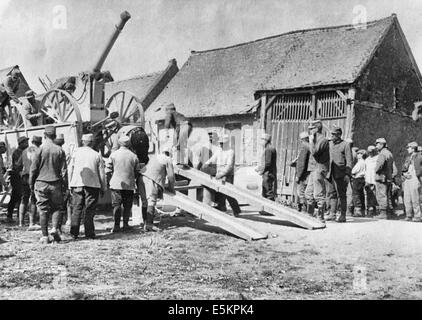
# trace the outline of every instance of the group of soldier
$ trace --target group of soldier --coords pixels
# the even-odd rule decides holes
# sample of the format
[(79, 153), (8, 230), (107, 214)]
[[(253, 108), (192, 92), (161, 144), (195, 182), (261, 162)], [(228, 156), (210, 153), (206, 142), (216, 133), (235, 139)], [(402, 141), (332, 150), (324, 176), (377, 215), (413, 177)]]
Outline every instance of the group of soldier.
[(422, 160), (421, 149), (416, 142), (410, 142), (407, 146), (408, 156), (403, 164), (401, 174), (398, 173), (393, 156), (384, 138), (379, 138), (366, 149), (359, 149), (353, 146), (353, 140), (346, 141), (342, 139), (342, 128), (335, 127), (330, 133), (330, 137), (325, 137), (322, 131), (323, 127), (321, 121), (313, 121), (309, 127), (309, 131), (300, 134), (301, 147), (297, 158), (291, 165), (296, 167), (296, 181), (298, 185), (298, 211), (306, 211), (309, 215), (316, 216), (321, 220), (334, 220), (338, 222), (346, 222), (346, 215), (358, 217), (376, 217), (380, 219), (392, 219), (397, 216), (394, 211), (397, 205), (396, 198), (402, 194), (407, 221), (421, 222), (420, 193), (421, 192)]

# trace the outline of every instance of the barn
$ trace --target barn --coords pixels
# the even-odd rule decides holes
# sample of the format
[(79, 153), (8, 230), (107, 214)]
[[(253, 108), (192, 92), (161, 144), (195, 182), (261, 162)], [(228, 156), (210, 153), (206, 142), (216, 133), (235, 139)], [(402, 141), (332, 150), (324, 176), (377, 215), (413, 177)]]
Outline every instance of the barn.
[(158, 123), (157, 130), (159, 130), (163, 107), (174, 102), (178, 111), (190, 118), (195, 128), (202, 128), (210, 132), (225, 130), (231, 135), (236, 153), (236, 163), (238, 167), (255, 165), (259, 160), (258, 136), (262, 129), (271, 134), (278, 153), (278, 165), (279, 195), (286, 196), (294, 194), (294, 169), (287, 165), (297, 156), (299, 143), (298, 139), (299, 133), (306, 130), (311, 120), (322, 119), (326, 133), (334, 124), (343, 128), (344, 138), (352, 138), (356, 147), (365, 148), (379, 137), (386, 138), (400, 168), (405, 156), (405, 143), (415, 140), (422, 143), (422, 126), (411, 118), (415, 102), (422, 100), (422, 80), (420, 72), (395, 14), (386, 18), (359, 25), (347, 25), (295, 31), (229, 47), (203, 51), (194, 51), (178, 73), (146, 111), (146, 119), (152, 123)]

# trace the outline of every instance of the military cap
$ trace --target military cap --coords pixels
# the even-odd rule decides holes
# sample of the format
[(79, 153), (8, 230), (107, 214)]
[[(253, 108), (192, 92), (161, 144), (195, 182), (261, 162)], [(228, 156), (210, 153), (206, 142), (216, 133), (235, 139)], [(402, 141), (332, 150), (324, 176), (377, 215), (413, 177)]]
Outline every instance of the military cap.
[(368, 147), (367, 151), (370, 152), (372, 152), (376, 150), (376, 147), (372, 145), (368, 146)]
[(32, 138), (32, 142), (35, 143), (42, 143), (42, 137), (38, 136), (33, 136)]
[(35, 97), (35, 94), (33, 90), (29, 90), (25, 92), (25, 97)]
[(94, 140), (93, 138), (93, 134), (84, 134), (82, 137), (82, 141), (92, 142)]
[(357, 151), (357, 154), (362, 154), (363, 156), (367, 156), (367, 151), (363, 149), (361, 149)]
[(24, 136), (21, 137), (19, 137), (18, 140), (18, 144), (20, 144), (29, 140), (30, 139)]
[(309, 138), (309, 135), (307, 131), (303, 132), (301, 132), (299, 136), (299, 137), (301, 140), (304, 139)]
[(359, 148), (357, 147), (352, 147), (352, 151), (357, 152), (359, 151)]
[(57, 134), (56, 140), (65, 140), (64, 135), (65, 134), (59, 133), (61, 134)]
[(410, 148), (412, 148), (417, 149), (418, 147), (418, 143), (416, 142), (411, 142), (409, 143), (408, 143), (407, 147)]
[(46, 126), (45, 129), (45, 134), (55, 135), (56, 133), (56, 128), (53, 126)]
[(339, 135), (341, 136), (343, 132), (341, 131), (343, 130), (339, 127), (335, 126), (331, 129), (330, 133), (331, 131), (331, 134)]
[(315, 120), (311, 122), (309, 127), (308, 128), (308, 129), (321, 128), (322, 128), (322, 124), (321, 120)]
[(166, 111), (175, 110), (176, 110), (176, 108), (174, 104), (173, 103), (169, 103), (171, 104), (168, 104), (165, 108)]
[(120, 146), (124, 146), (126, 147), (130, 146), (130, 138), (128, 136), (124, 135), (119, 138), (118, 142)]
[(264, 133), (261, 137), (261, 139), (267, 142), (270, 142), (271, 140), (271, 135), (265, 133), (265, 135)]
[(387, 143), (386, 139), (384, 138), (378, 138), (376, 141), (376, 143), (380, 143), (386, 145)]
[(218, 143), (228, 143), (229, 141), (229, 135), (225, 134), (224, 134), (220, 136), (219, 137)]

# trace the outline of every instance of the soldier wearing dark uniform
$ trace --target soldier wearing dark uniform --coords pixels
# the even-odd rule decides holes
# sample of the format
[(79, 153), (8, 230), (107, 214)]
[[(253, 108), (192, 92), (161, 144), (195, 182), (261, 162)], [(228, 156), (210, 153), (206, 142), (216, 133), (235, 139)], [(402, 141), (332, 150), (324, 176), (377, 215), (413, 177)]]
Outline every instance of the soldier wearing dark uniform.
[(15, 67), (2, 83), (0, 83), (0, 125), (4, 124), (4, 119), (5, 121), (7, 117), (5, 112), (5, 108), (7, 105), (9, 112), (9, 116), (11, 113), (11, 106), (10, 102), (13, 101), (17, 104), (21, 104), (21, 103), (16, 95), (19, 89), (20, 81), (20, 75), (21, 73), (18, 67)]
[[(10, 200), (8, 205), (7, 214), (7, 219), (9, 222), (13, 222), (13, 212), (17, 204), (19, 204), (21, 200), (23, 193), (23, 189), (27, 184), (24, 185), (22, 180), (23, 160), (22, 155), (24, 150), (28, 148), (28, 137), (20, 137), (18, 140), (18, 148), (13, 152), (12, 157), (12, 162), (8, 172), (10, 179), (10, 183), (12, 188)], [(24, 221), (20, 221), (21, 225)]]
[[(192, 130), (192, 125), (187, 118), (180, 113), (176, 111), (176, 108), (174, 104), (169, 104), (166, 108), (166, 115), (164, 123), (164, 129), (168, 130), (174, 128), (173, 145), (176, 149), (176, 158), (177, 164), (181, 164), (188, 165), (188, 144), (187, 144), (189, 136)], [(169, 137), (169, 134), (166, 136)]]
[(334, 219), (336, 214), (337, 204), (337, 199), (340, 199), (340, 207), (341, 215), (335, 219), (338, 222), (346, 222), (347, 202), (347, 189), (350, 182), (351, 173), (353, 165), (352, 152), (349, 143), (341, 139), (342, 133), (342, 129), (338, 127), (331, 131), (330, 152), (330, 163), (327, 178), (333, 187), (329, 195), (330, 203), (330, 219)]
[(299, 137), (301, 142), (298, 158), (290, 165), (296, 167), (296, 182), (298, 186), (298, 192), (297, 190), (298, 198), (298, 211), (301, 212), (306, 208), (306, 202), (305, 191), (307, 186), (310, 173), (308, 166), (309, 161), (310, 157), (309, 142), (309, 136), (308, 132), (302, 132)]
[(379, 152), (375, 169), (376, 177), (375, 175), (376, 185), (376, 195), (379, 206), (380, 213), (378, 217), (381, 219), (388, 219), (390, 214), (392, 210), (391, 197), (391, 192), (393, 173), (393, 162), (394, 162), (392, 153), (387, 149), (387, 143), (384, 138), (380, 138), (376, 140), (376, 147)]
[(49, 216), (52, 215), (53, 226), (51, 234), (57, 242), (61, 240), (59, 229), (61, 221), (61, 210), (63, 206), (63, 188), (67, 188), (67, 166), (65, 153), (61, 147), (57, 146), (54, 142), (56, 135), (56, 129), (52, 126), (47, 126), (44, 133), (45, 141), (35, 155), (31, 165), (30, 176), (30, 184), (31, 190), (34, 190), (37, 200), (37, 204), (40, 215), (40, 221), (42, 233), (41, 243), (49, 243), (48, 230), (48, 224)]
[(276, 149), (272, 146), (271, 141), (271, 136), (267, 134), (262, 135), (262, 139), (264, 146), (264, 151), (261, 166), (257, 168), (257, 172), (262, 176), (262, 196), (267, 199), (275, 201), (277, 189), (277, 169), (276, 165), (277, 157)]
[(305, 196), (307, 200), (307, 210), (310, 215), (314, 214), (315, 201), (318, 209), (318, 218), (322, 221), (324, 221), (324, 212), (326, 192), (326, 177), (329, 170), (330, 155), (329, 142), (322, 133), (322, 122), (318, 120), (312, 122), (309, 128), (311, 134), (309, 138), (310, 144), (310, 158), (308, 170), (311, 172), (309, 178), (307, 187), (305, 191)]
[(31, 90), (30, 90), (25, 93), (25, 99), (23, 99), (23, 110), (24, 120), (26, 124), (26, 127), (31, 127), (41, 125), (43, 124), (41, 122), (43, 114), (40, 111), (40, 106), (39, 102), (35, 99), (35, 93)]

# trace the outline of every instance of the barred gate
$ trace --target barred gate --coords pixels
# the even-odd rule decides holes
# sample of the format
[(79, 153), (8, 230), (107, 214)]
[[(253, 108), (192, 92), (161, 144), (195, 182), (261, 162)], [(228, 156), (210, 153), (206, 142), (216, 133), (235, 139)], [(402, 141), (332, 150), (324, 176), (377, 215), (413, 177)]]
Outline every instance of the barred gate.
[(313, 119), (323, 119), (324, 131), (327, 136), (331, 128), (335, 125), (341, 127), (345, 132), (347, 116), (347, 103), (339, 95), (336, 91), (329, 91), (315, 94), (315, 105), (313, 105), (313, 97), (311, 93), (283, 95), (277, 96), (268, 111), (267, 118), (270, 122), (270, 125), (266, 127), (271, 131), (272, 140), (277, 152), (278, 184), (278, 193), (284, 198), (289, 198), (296, 193), (295, 189), (295, 168), (291, 167), (290, 163), (296, 159), (300, 147), (299, 134), (304, 131), (308, 131), (309, 122)]

